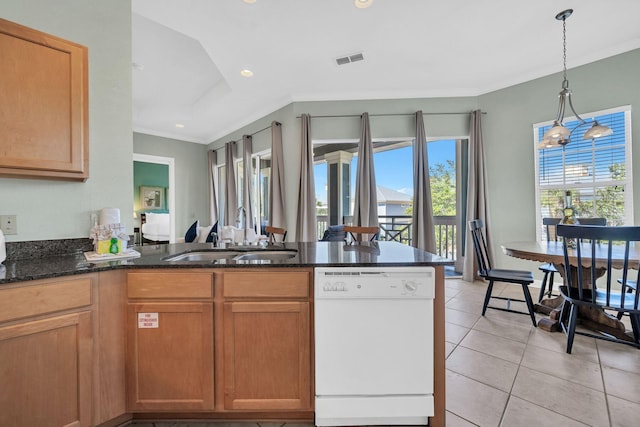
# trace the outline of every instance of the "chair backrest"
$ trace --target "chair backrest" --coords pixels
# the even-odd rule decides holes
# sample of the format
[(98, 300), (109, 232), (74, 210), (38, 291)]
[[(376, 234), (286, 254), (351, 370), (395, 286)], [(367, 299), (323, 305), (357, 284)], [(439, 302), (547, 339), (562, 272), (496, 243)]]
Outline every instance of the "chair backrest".
[[(558, 241), (556, 229), (556, 226), (561, 222), (562, 218), (546, 217), (543, 220), (543, 225), (546, 229), (546, 235), (547, 241)], [(606, 218), (593, 217), (595, 218), (577, 218), (578, 223), (582, 225), (606, 226)]]
[[(343, 230), (347, 233), (349, 233), (354, 241), (359, 241), (359, 242), (368, 240), (371, 241), (375, 240), (379, 231), (379, 227), (356, 226), (352, 226), (344, 225)], [(363, 236), (367, 235), (371, 236), (368, 239)]]
[(343, 228), (343, 225), (330, 225), (325, 231), (322, 237), (321, 241), (346, 241), (346, 234)]
[[(640, 242), (640, 226), (613, 226), (569, 225), (558, 224), (557, 229), (558, 236), (563, 237), (563, 244), (565, 276), (565, 282), (581, 301), (610, 308), (612, 299), (612, 282), (616, 279), (611, 274), (614, 267), (621, 270), (623, 283), (632, 280), (640, 281), (640, 261), (636, 259), (629, 259), (631, 242)], [(623, 306), (637, 310), (638, 306), (640, 293), (616, 292), (613, 298), (620, 298)], [(596, 281), (605, 272), (605, 303), (596, 304)], [(576, 244), (575, 249), (570, 249), (568, 242), (572, 238)], [(571, 268), (571, 257), (577, 258), (572, 264), (576, 266), (580, 265), (584, 268)], [(635, 277), (629, 277), (630, 272)]]
[(577, 218), (578, 224), (581, 225), (604, 226), (606, 226), (606, 218), (594, 217), (590, 218)]
[(266, 232), (270, 243), (273, 243), (278, 242), (278, 239), (276, 239), (276, 235), (277, 235), (281, 236), (281, 240), (279, 240), (280, 242), (284, 242), (286, 237), (287, 232), (285, 228), (281, 228), (269, 226), (265, 226), (265, 232)]
[(482, 277), (486, 277), (488, 274), (488, 270), (492, 269), (491, 263), (487, 248), (486, 240), (483, 234), (482, 230), (484, 226), (482, 220), (476, 219), (468, 222), (469, 228), (470, 229), (474, 246), (476, 257), (478, 264), (478, 274)]
[(543, 225), (545, 228), (547, 241), (557, 241), (556, 226), (563, 219), (561, 218), (546, 217), (542, 219), (543, 221)]

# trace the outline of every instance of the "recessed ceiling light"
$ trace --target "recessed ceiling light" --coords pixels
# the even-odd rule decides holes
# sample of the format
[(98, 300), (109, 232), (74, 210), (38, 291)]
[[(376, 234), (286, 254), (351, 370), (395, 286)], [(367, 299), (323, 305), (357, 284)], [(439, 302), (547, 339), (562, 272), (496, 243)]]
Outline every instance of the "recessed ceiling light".
[(354, 0), (354, 3), (357, 8), (367, 8), (372, 5), (373, 0)]
[(176, 123), (175, 126), (177, 128), (184, 128), (185, 126), (185, 125), (180, 123)]
[(256, 3), (256, 0), (243, 0), (244, 2), (248, 4), (252, 4)]
[(240, 74), (245, 77), (252, 77), (254, 73), (250, 70), (248, 69), (245, 69), (241, 70)]

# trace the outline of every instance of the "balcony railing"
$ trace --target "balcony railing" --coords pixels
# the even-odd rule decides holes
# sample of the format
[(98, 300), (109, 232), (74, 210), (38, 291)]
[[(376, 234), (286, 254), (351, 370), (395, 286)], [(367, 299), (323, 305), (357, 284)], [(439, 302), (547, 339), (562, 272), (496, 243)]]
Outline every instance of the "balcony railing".
[[(457, 255), (456, 239), (457, 233), (456, 216), (434, 216), (435, 235), (436, 243), (436, 254), (456, 261)], [(387, 215), (378, 217), (380, 230), (379, 236), (379, 240), (396, 241), (403, 244), (412, 245), (412, 216), (406, 215)], [(324, 232), (328, 226), (328, 215), (317, 215), (317, 232), (318, 238), (322, 237)], [(351, 217), (345, 217), (345, 223), (351, 223)]]

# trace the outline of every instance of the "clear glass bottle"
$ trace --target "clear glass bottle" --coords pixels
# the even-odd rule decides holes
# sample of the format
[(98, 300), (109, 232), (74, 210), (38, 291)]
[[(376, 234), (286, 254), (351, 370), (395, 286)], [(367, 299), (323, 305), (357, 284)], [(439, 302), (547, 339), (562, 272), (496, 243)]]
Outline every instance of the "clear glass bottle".
[[(577, 225), (579, 222), (576, 217), (576, 211), (572, 204), (572, 200), (571, 191), (567, 190), (565, 193), (565, 203), (563, 211), (563, 217), (560, 223), (563, 224)], [(567, 242), (568, 247), (572, 248), (576, 248), (576, 243), (575, 239), (569, 239)]]

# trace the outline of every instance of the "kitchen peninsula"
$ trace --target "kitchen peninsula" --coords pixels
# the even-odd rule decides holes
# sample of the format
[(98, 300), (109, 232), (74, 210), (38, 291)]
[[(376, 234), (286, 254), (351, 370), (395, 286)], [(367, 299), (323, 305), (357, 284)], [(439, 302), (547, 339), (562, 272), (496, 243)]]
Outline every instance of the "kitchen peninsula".
[[(177, 244), (136, 247), (142, 257), (88, 264), (82, 253), (6, 261), (4, 270), (0, 270), (0, 365), (13, 367), (0, 394), (0, 425), (42, 425), (117, 426), (132, 419), (269, 420), (312, 422), (314, 418), (313, 270), (317, 267), (371, 267), (434, 266), (435, 272), (434, 327), (435, 414), (429, 425), (444, 425), (445, 406), (444, 371), (444, 267), (452, 261), (395, 242), (374, 242), (350, 245), (339, 242), (314, 242), (310, 243), (289, 243), (265, 248), (253, 247), (225, 248), (231, 255), (204, 261), (168, 261), (188, 252), (208, 253), (224, 251), (209, 244)], [(286, 250), (293, 255), (289, 258), (265, 258), (245, 255), (269, 251), (273, 253)]]

